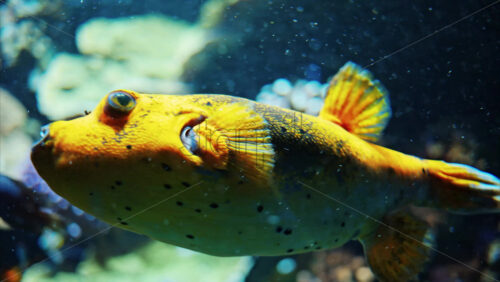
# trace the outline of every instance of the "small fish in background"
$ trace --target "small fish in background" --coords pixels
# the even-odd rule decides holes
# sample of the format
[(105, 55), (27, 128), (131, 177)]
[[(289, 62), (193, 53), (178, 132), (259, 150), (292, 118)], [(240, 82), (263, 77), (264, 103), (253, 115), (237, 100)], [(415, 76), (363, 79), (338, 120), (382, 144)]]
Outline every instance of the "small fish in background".
[(437, 208), (463, 214), (500, 212), (500, 180), (496, 177), (466, 165), (422, 159), (375, 145), (391, 116), (387, 91), (369, 72), (349, 61), (334, 77), (327, 90), (324, 106), (317, 117), (234, 97), (221, 95), (188, 95), (176, 96), (141, 94), (126, 89), (109, 93), (89, 115), (72, 120), (54, 122), (43, 129), (43, 139), (32, 149), (32, 160), (37, 170), (53, 190), (76, 206), (104, 221), (167, 243), (218, 256), (237, 256), (241, 255), (274, 256), (295, 254), (338, 247), (351, 240), (359, 240), (363, 245), (368, 263), (375, 274), (381, 281), (403, 281), (415, 278), (427, 260), (434, 240), (428, 224), (411, 213), (407, 207), (411, 205)]

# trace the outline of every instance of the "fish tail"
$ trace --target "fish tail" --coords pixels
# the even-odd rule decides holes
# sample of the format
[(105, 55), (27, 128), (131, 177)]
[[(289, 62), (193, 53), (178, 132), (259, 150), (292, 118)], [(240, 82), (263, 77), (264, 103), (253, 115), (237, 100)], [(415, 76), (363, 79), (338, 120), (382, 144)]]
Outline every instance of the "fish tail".
[(500, 212), (500, 179), (491, 174), (479, 170), (468, 165), (432, 160), (425, 160), (424, 173), (427, 173), (430, 183), (430, 195), (434, 202), (434, 206), (445, 208), (453, 212), (469, 214), (487, 212)]

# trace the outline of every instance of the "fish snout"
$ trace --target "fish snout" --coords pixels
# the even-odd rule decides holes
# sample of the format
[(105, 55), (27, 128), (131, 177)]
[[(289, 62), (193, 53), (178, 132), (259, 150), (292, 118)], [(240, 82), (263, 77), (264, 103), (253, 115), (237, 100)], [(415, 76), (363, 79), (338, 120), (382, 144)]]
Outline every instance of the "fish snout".
[(38, 143), (35, 143), (34, 148), (40, 145), (45, 145), (45, 142), (46, 144), (49, 139), (50, 141), (50, 132), (49, 127), (50, 129), (50, 124), (49, 124), (42, 126), (40, 132), (41, 139), (36, 142)]
[(48, 142), (51, 140), (50, 132), (49, 127), (50, 129), (50, 124), (49, 124), (42, 127), (40, 132), (41, 138), (41, 139), (34, 144), (31, 151), (31, 159), (36, 168), (40, 163), (44, 162), (48, 161), (51, 154), (52, 148), (53, 147), (52, 142)]

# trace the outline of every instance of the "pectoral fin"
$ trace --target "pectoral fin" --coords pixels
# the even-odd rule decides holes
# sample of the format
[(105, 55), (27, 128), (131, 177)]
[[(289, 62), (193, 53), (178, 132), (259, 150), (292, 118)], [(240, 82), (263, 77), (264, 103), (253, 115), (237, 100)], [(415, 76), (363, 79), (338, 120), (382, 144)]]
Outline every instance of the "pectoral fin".
[(433, 241), (433, 237), (427, 223), (405, 212), (400, 212), (387, 216), (382, 224), (373, 232), (361, 237), (368, 263), (375, 274), (381, 281), (406, 281), (414, 279), (421, 270), (428, 259)]
[(216, 152), (217, 156), (213, 157), (219, 163), (218, 168), (233, 169), (240, 173), (245, 177), (260, 183), (269, 183), (274, 165), (274, 150), (271, 141), (271, 136), (270, 131), (264, 118), (256, 112), (249, 104), (243, 103), (234, 103), (222, 106), (201, 124), (194, 128), (196, 132), (207, 139), (210, 146), (211, 150), (207, 150), (206, 154), (212, 154)]

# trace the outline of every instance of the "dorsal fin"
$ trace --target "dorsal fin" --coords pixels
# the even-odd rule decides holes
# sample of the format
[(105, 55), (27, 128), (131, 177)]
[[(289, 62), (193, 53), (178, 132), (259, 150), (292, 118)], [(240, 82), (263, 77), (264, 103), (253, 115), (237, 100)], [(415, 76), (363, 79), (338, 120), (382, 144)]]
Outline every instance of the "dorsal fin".
[(319, 115), (320, 118), (328, 120), (341, 126), (348, 131), (367, 141), (377, 141), (386, 126), (391, 115), (391, 111), (388, 93), (378, 80), (373, 80), (372, 76), (370, 72), (351, 62), (347, 62), (332, 79), (328, 88), (325, 103)]

